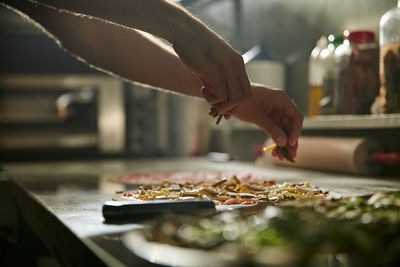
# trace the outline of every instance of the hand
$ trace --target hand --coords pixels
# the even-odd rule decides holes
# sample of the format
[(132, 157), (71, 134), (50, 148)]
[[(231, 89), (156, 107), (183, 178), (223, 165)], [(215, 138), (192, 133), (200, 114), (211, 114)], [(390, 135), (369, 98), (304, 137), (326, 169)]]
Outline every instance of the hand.
[[(273, 140), (278, 146), (290, 146), (288, 152), (291, 157), (295, 159), (297, 148), (297, 142), (302, 130), (303, 115), (300, 112), (297, 107), (283, 91), (268, 88), (261, 85), (252, 84), (252, 96), (239, 104), (230, 114), (241, 120), (255, 124), (264, 130)], [(277, 156), (282, 160), (283, 156), (275, 149), (272, 153), (273, 156)]]
[(208, 103), (218, 108), (219, 114), (225, 114), (237, 107), (242, 100), (251, 97), (251, 87), (246, 73), (242, 56), (234, 50), (223, 40), (211, 31), (201, 25), (197, 25), (195, 30), (189, 30), (187, 35), (184, 33), (180, 39), (173, 44), (174, 49), (186, 66), (200, 78), (205, 88), (210, 91), (209, 97), (207, 99)]

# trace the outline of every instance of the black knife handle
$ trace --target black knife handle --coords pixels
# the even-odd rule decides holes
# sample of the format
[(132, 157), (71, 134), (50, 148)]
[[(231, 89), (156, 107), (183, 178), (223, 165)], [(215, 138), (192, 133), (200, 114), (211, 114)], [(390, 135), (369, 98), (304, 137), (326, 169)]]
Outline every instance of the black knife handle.
[(102, 210), (103, 216), (107, 222), (116, 221), (127, 221), (149, 219), (164, 213), (178, 213), (176, 214), (199, 212), (206, 212), (215, 213), (216, 210), (213, 201), (209, 200), (157, 200), (155, 201), (145, 201), (141, 202), (123, 201), (108, 201), (104, 203)]

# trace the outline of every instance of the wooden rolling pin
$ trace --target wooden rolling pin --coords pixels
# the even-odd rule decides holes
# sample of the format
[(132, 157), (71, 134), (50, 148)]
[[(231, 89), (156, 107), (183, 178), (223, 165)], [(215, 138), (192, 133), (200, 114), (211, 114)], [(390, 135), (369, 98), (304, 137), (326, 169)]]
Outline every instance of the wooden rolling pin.
[(382, 170), (383, 165), (374, 161), (372, 155), (378, 151), (382, 151), (381, 145), (375, 139), (360, 138), (326, 137), (301, 137), (299, 140), (299, 144), (295, 163), (291, 163), (285, 160), (281, 161), (276, 158), (271, 156), (271, 153), (267, 152), (262, 156), (262, 162), (273, 162), (271, 163), (296, 167), (300, 167), (338, 172), (371, 175), (377, 174)]

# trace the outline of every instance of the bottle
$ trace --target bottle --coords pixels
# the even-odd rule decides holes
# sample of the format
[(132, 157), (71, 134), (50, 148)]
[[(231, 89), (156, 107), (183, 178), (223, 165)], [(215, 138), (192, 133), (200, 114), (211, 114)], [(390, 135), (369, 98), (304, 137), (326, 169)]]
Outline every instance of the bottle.
[(327, 47), (328, 43), (326, 36), (322, 36), (317, 42), (316, 47), (312, 51), (310, 56), (309, 65), (309, 74), (308, 78), (309, 86), (309, 95), (308, 112), (310, 116), (319, 115), (320, 113), (319, 107), (319, 103), (321, 99), (322, 93), (322, 89), (324, 70), (323, 64), (320, 57), (321, 51)]
[(379, 47), (375, 40), (375, 34), (371, 31), (363, 30), (349, 32), (345, 30), (345, 39), (342, 45), (337, 48), (335, 52), (335, 56), (337, 67), (337, 85), (335, 88), (335, 105), (337, 114), (369, 114), (373, 102), (379, 91)]
[(255, 46), (243, 54), (243, 58), (245, 65), (246, 71), (251, 82), (262, 84), (267, 84), (272, 87), (284, 89), (285, 73), (285, 67), (283, 63), (275, 59), (269, 52), (265, 44), (260, 44)]
[(397, 7), (389, 10), (383, 15), (380, 21), (380, 73), (381, 83), (380, 96), (382, 96), (383, 111), (386, 113), (400, 113), (400, 0), (399, 0)]
[(320, 55), (325, 69), (323, 78), (322, 97), (320, 101), (320, 111), (321, 115), (330, 115), (335, 113), (334, 108), (334, 90), (336, 83), (336, 78), (335, 71), (336, 67), (335, 56), (335, 51), (338, 46), (342, 44), (344, 39), (342, 35), (336, 35), (330, 34), (328, 37), (329, 44), (326, 48), (322, 50)]

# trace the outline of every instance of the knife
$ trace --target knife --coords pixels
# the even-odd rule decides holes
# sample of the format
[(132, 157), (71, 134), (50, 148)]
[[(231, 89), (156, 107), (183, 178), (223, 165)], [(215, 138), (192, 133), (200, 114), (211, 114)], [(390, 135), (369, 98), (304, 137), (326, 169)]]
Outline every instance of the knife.
[(145, 201), (141, 202), (125, 201), (108, 201), (103, 204), (102, 212), (106, 222), (129, 221), (148, 219), (150, 219), (165, 213), (175, 213), (179, 214), (186, 213), (184, 214), (192, 213), (211, 214), (216, 212), (214, 202), (210, 200), (157, 200), (155, 201)]

